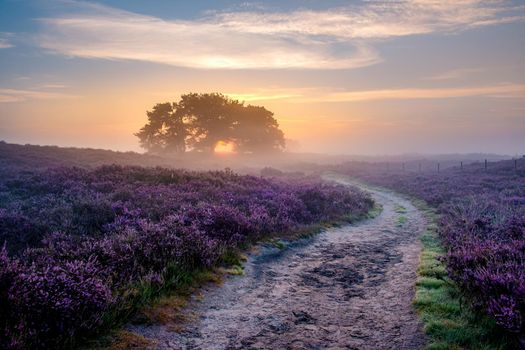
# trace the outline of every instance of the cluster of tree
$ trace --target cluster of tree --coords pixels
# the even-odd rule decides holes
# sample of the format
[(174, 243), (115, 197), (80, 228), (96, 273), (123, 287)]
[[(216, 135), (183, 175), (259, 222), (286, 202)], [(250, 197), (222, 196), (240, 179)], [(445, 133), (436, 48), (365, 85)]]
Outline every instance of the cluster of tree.
[(201, 152), (213, 152), (219, 142), (232, 143), (235, 151), (239, 153), (257, 153), (283, 151), (285, 144), (284, 135), (272, 113), (263, 107), (259, 106), (246, 105), (242, 102), (230, 99), (219, 93), (207, 93), (203, 94), (191, 93), (183, 95), (178, 103), (161, 103), (154, 106), (152, 110), (147, 112), (148, 122), (135, 136), (139, 137), (141, 146), (151, 153), (181, 153), (189, 150)]

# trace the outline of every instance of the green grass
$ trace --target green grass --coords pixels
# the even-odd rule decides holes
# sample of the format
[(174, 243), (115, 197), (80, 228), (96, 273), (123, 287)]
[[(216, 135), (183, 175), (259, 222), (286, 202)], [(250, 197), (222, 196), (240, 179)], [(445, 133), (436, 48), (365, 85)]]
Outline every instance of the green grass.
[(492, 349), (497, 350), (509, 349), (509, 343), (495, 325), (494, 321), (473, 311), (468, 305), (460, 303), (460, 296), (457, 288), (452, 281), (448, 279), (444, 263), (439, 259), (444, 253), (437, 234), (437, 214), (424, 203), (420, 201), (414, 201), (417, 207), (423, 211), (429, 223), (425, 232), (421, 237), (422, 247), (419, 266), (417, 271), (418, 277), (416, 284), (416, 294), (413, 303), (423, 322), (425, 332), (429, 338), (429, 343), (425, 349), (430, 350), (452, 350), (460, 349), (487, 350)]
[(245, 267), (236, 265), (229, 268), (221, 268), (220, 271), (225, 274), (234, 275), (244, 275), (244, 268)]
[(383, 210), (383, 208), (381, 204), (374, 202), (374, 205), (372, 209), (368, 212), (367, 217), (368, 218), (374, 218), (380, 215)]
[(398, 221), (397, 226), (400, 227), (404, 225), (408, 220), (407, 217), (403, 216), (400, 216), (398, 219)]
[(219, 264), (225, 266), (242, 266), (244, 261), (246, 261), (246, 257), (241, 253), (239, 249), (230, 248), (224, 253), (223, 254), (220, 259)]
[(283, 240), (276, 238), (272, 238), (268, 240), (268, 243), (273, 246), (281, 250), (285, 248), (286, 248), (286, 242), (283, 241)]
[(407, 209), (405, 207), (398, 205), (396, 205), (394, 210), (396, 213), (403, 214), (407, 213)]

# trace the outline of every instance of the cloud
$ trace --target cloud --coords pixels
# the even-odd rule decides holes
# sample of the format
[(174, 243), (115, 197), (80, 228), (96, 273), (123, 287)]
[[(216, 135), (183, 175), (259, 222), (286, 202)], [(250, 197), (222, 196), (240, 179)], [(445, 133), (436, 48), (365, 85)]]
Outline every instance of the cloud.
[[(349, 6), (321, 11), (304, 10), (285, 13), (233, 12), (218, 15), (217, 22), (226, 27), (248, 32), (261, 34), (298, 35), (305, 33), (315, 36), (327, 36), (337, 40), (360, 39), (380, 39), (437, 32), (455, 32), (477, 27), (525, 20), (524, 6), (514, 6), (503, 0), (486, 1), (482, 0), (400, 0), (398, 1), (365, 1), (361, 6)], [(522, 15), (515, 15), (516, 11)]]
[(48, 84), (44, 84), (40, 86), (40, 88), (47, 89), (62, 89), (68, 87), (67, 85), (59, 83), (50, 83)]
[(465, 98), (482, 96), (492, 98), (516, 98), (521, 99), (525, 98), (525, 85), (519, 84), (500, 84), (491, 86), (475, 86), (440, 88), (417, 88), (385, 89), (354, 91), (333, 91), (326, 89), (279, 89), (240, 94), (231, 93), (227, 95), (243, 100), (240, 96), (251, 96), (251, 100), (244, 100), (247, 101), (269, 100), (281, 97), (289, 102), (301, 103), (318, 102), (356, 102), (382, 100), (403, 100), (434, 99)]
[(95, 15), (81, 15), (42, 20), (44, 29), (38, 40), (41, 47), (70, 56), (92, 58), (119, 59), (127, 59), (154, 62), (186, 67), (201, 68), (327, 68), (354, 68), (374, 64), (380, 61), (375, 50), (361, 42), (350, 43), (336, 48), (332, 43), (315, 40), (308, 35), (301, 35), (293, 38), (279, 35), (269, 35), (250, 32), (227, 26), (216, 18), (193, 21), (165, 21), (161, 19), (98, 6)]
[(0, 49), (10, 48), (14, 46), (13, 45), (8, 39), (9, 33), (0, 33)]
[(257, 101), (264, 101), (282, 99), (287, 99), (301, 97), (301, 95), (297, 94), (292, 94), (283, 92), (279, 93), (267, 93), (269, 94), (264, 93), (225, 93), (229, 98), (236, 100), (248, 102)]
[(324, 102), (352, 102), (378, 100), (402, 100), (459, 98), (481, 96), (496, 98), (525, 98), (525, 85), (515, 84), (505, 84), (492, 86), (447, 88), (418, 88), (396, 89), (386, 89), (362, 91), (340, 92), (329, 93), (320, 96), (318, 100)]
[(502, 0), (484, 1), (480, 0), (448, 1), (420, 0), (402, 0), (395, 2), (366, 1), (358, 5), (322, 10), (299, 10), (287, 12), (268, 12), (244, 11), (216, 13), (193, 20), (166, 20), (156, 17), (141, 15), (101, 5), (67, 1), (77, 6), (76, 12), (41, 20), (42, 30), (37, 39), (40, 46), (53, 52), (75, 57), (137, 60), (197, 68), (264, 69), (281, 68), (326, 69), (356, 68), (372, 65), (382, 61), (374, 46), (376, 41), (390, 38), (431, 33), (450, 33), (477, 27), (524, 20), (519, 14), (525, 11)]
[(77, 96), (68, 94), (35, 90), (10, 89), (6, 88), (0, 88), (0, 103), (15, 102), (22, 102), (30, 100), (40, 100), (61, 99), (65, 99), (79, 97)]

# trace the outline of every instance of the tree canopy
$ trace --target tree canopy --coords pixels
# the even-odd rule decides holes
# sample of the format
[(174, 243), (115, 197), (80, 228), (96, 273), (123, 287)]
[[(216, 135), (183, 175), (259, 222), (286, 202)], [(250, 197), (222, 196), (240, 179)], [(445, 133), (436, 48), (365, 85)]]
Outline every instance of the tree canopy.
[(213, 152), (216, 146), (221, 142), (234, 144), (234, 151), (241, 153), (261, 153), (283, 151), (285, 144), (284, 135), (272, 113), (262, 106), (246, 105), (242, 102), (230, 99), (219, 93), (190, 93), (181, 96), (179, 103), (161, 103), (154, 106), (152, 110), (147, 112), (148, 123), (135, 134), (139, 138), (141, 146), (152, 153), (180, 153), (190, 150), (201, 152)]

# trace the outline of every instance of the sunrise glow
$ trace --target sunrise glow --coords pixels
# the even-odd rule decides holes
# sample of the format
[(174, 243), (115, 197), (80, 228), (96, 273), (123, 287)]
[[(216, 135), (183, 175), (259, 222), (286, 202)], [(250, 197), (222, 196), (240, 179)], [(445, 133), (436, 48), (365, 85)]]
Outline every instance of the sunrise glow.
[(234, 152), (234, 147), (235, 145), (231, 142), (219, 141), (216, 146), (215, 145), (214, 152), (217, 154), (230, 154)]
[[(227, 6), (219, 2), (192, 3), (163, 1), (154, 5), (147, 1), (66, 1), (34, 2), (24, 1), (0, 3), (0, 139), (12, 142), (143, 151), (134, 134), (143, 125), (148, 111), (157, 103), (178, 101), (181, 95), (190, 92), (219, 92), (246, 104), (263, 106), (273, 113), (286, 137), (298, 152), (311, 152), (376, 154), (414, 152), (492, 152), (515, 154), (525, 149), (525, 44), (525, 8), (516, 0), (427, 1), (405, 0), (385, 3), (372, 1), (327, 1), (306, 3), (299, 1), (232, 2)], [(220, 144), (216, 153), (231, 153), (231, 147)]]

